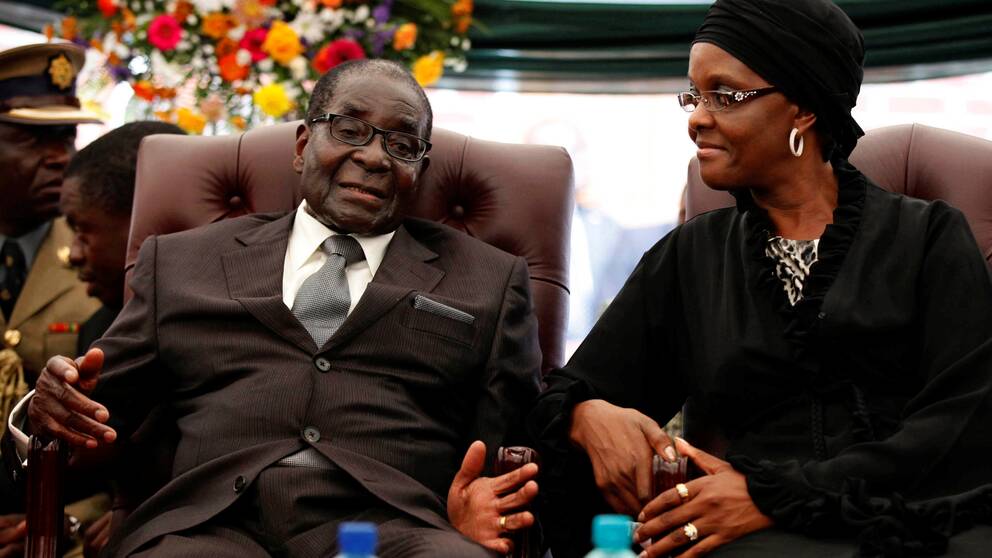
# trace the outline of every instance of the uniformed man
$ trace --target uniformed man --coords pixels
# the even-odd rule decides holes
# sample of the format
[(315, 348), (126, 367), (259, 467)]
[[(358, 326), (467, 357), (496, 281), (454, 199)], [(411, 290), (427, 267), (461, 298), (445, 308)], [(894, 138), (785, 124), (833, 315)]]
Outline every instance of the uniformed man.
[[(81, 109), (75, 93), (76, 76), (84, 62), (84, 49), (70, 44), (49, 43), (19, 47), (0, 52), (0, 333), (0, 417), (4, 422), (14, 403), (25, 394), (50, 355), (75, 353), (78, 329), (101, 304), (90, 296), (68, 263), (72, 232), (58, 214), (60, 191), (64, 171), (75, 150), (76, 124), (100, 122), (96, 116)], [(0, 479), (0, 551), (24, 529), (16, 515), (8, 515), (24, 505)]]

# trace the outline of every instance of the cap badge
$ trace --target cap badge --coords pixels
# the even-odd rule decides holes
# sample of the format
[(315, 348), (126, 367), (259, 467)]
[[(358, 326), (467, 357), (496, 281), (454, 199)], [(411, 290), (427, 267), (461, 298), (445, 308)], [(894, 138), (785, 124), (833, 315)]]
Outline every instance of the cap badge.
[(48, 69), (52, 83), (61, 89), (65, 90), (71, 87), (75, 76), (75, 72), (72, 64), (64, 54), (60, 54), (50, 61)]

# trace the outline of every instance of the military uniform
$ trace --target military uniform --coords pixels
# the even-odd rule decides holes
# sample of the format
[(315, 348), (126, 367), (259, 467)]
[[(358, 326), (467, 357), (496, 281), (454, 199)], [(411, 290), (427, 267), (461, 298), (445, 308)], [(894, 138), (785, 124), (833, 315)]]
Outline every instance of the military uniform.
[[(39, 244), (24, 241), (25, 236), (14, 238), (0, 236), (0, 310), (0, 397), (0, 416), (6, 429), (7, 417), (12, 407), (26, 392), (51, 356), (58, 354), (75, 355), (79, 328), (100, 306), (99, 300), (86, 296), (86, 288), (67, 263), (73, 233), (62, 217), (46, 222), (37, 223), (36, 231), (48, 228)], [(5, 126), (16, 125), (30, 131), (36, 130), (39, 137), (50, 127), (100, 122), (99, 118), (81, 108), (75, 93), (76, 76), (84, 63), (85, 51), (78, 46), (62, 43), (48, 43), (19, 47), (0, 52), (0, 120)], [(108, 506), (106, 495), (97, 495), (66, 509), (84, 521), (98, 518)], [(0, 514), (14, 511), (17, 498), (12, 497), (14, 488), (0, 481)], [(25, 188), (22, 175), (4, 184), (5, 188)]]

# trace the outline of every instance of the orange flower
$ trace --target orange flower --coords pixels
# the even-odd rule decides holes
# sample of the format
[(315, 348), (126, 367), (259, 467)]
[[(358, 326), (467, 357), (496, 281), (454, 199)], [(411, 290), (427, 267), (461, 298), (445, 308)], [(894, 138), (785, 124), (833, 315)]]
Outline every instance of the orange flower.
[(229, 54), (218, 59), (219, 71), (223, 80), (230, 82), (244, 79), (249, 75), (250, 67), (238, 64), (236, 54)]
[(176, 4), (173, 14), (177, 21), (184, 22), (188, 16), (194, 12), (194, 7), (191, 2), (184, 0), (179, 0)]
[(100, 40), (95, 38), (89, 41), (89, 47), (102, 53), (103, 51), (102, 44)]
[(322, 5), (327, 8), (334, 9), (340, 8), (342, 4), (342, 0), (321, 0)]
[(233, 116), (229, 121), (232, 126), (239, 130), (243, 130), (247, 127), (247, 123), (244, 117), (238, 116)]
[(62, 38), (71, 41), (75, 39), (77, 35), (77, 21), (75, 17), (70, 16), (62, 19), (61, 24), (61, 32)]
[(122, 16), (125, 30), (131, 30), (135, 29), (136, 25), (136, 18), (134, 14), (130, 9), (124, 8), (122, 11)]
[(228, 15), (218, 12), (214, 12), (205, 16), (202, 21), (201, 29), (204, 34), (212, 38), (217, 40), (225, 38), (230, 30), (234, 27), (233, 21)]
[(394, 50), (399, 51), (406, 50), (412, 48), (416, 42), (418, 29), (414, 23), (405, 23), (398, 28), (395, 33), (393, 39), (393, 46)]
[(155, 96), (155, 90), (151, 83), (145, 80), (141, 80), (133, 84), (132, 87), (136, 96), (150, 102), (154, 100)]
[(192, 134), (202, 134), (208, 120), (203, 115), (190, 109), (185, 107), (180, 107), (176, 113), (177, 120), (176, 124), (185, 131)]
[(276, 61), (284, 66), (288, 66), (290, 62), (304, 51), (298, 36), (291, 26), (282, 21), (276, 20), (272, 25), (262, 46), (262, 50), (268, 54)]
[(155, 87), (155, 95), (160, 98), (168, 100), (176, 97), (176, 90), (172, 88), (160, 87)]
[(174, 123), (175, 117), (171, 110), (159, 110), (154, 112), (155, 117), (164, 122), (170, 123)]
[(51, 24), (46, 24), (43, 29), (43, 33), (48, 41), (51, 41), (54, 37), (55, 33), (54, 26)]
[(452, 16), (457, 18), (471, 16), (473, 12), (473, 0), (458, 0), (452, 5), (451, 12)]
[(122, 62), (119, 56), (116, 53), (112, 52), (107, 56), (107, 63), (112, 66), (121, 66)]
[(469, 15), (464, 17), (459, 17), (454, 19), (454, 28), (457, 34), (465, 34), (468, 30), (472, 23), (472, 19)]
[(226, 56), (235, 54), (238, 49), (238, 44), (234, 41), (228, 38), (225, 38), (217, 42), (215, 49), (216, 55), (218, 59)]

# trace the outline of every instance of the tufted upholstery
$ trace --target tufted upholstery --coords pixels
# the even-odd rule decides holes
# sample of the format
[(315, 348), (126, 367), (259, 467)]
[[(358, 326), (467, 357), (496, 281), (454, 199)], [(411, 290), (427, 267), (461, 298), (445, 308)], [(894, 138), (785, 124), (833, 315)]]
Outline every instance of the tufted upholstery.
[[(987, 262), (992, 266), (992, 148), (992, 142), (972, 136), (917, 124), (907, 124), (871, 130), (859, 142), (850, 159), (852, 163), (885, 190), (927, 200), (941, 199), (960, 209), (965, 215)], [(687, 220), (709, 210), (733, 205), (733, 199), (729, 194), (707, 188), (699, 175), (698, 162), (694, 157), (689, 165), (685, 202)]]
[[(446, 130), (434, 129), (430, 165), (422, 178), (419, 200), (413, 215), (447, 224), (527, 260), (543, 355), (543, 371), (563, 364), (563, 334), (567, 316), (568, 278), (568, 247), (572, 209), (573, 181), (571, 160), (564, 149), (546, 146), (514, 145), (478, 140)], [(126, 267), (130, 275), (141, 242), (149, 235), (174, 232), (249, 213), (292, 210), (300, 203), (299, 178), (292, 167), (297, 121), (256, 129), (240, 135), (211, 137), (160, 135), (145, 138), (139, 153), (136, 188)]]
[[(964, 213), (988, 264), (992, 266), (992, 142), (955, 132), (914, 124), (881, 128), (870, 131), (860, 140), (849, 160), (883, 189), (927, 200), (941, 199), (960, 209)], [(734, 199), (727, 193), (710, 189), (700, 178), (698, 160), (693, 158), (689, 165), (685, 197), (686, 220), (710, 210), (734, 205)], [(716, 455), (723, 455), (726, 443), (704, 417), (695, 412), (691, 398), (684, 407), (684, 435), (696, 445)]]

